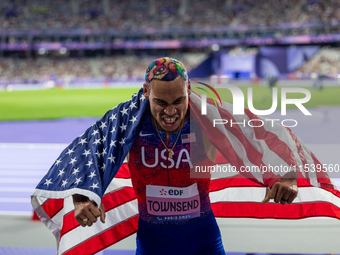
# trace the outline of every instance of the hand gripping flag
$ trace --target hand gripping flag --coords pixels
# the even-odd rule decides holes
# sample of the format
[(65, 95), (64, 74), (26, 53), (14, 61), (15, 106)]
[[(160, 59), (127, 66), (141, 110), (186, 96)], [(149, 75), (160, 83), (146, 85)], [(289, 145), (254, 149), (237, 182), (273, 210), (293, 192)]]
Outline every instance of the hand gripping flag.
[[(93, 254), (136, 232), (138, 223), (138, 212), (136, 196), (132, 187), (129, 170), (124, 160), (138, 133), (145, 114), (149, 114), (149, 102), (144, 97), (142, 88), (131, 100), (121, 104), (109, 111), (82, 135), (74, 140), (59, 156), (49, 171), (37, 186), (32, 196), (32, 205), (38, 216), (52, 232), (57, 239), (58, 254)], [(239, 170), (244, 166), (260, 168), (267, 165), (295, 165), (300, 172), (298, 182), (299, 194), (292, 205), (283, 206), (271, 203), (264, 205), (260, 204), (265, 195), (266, 187), (272, 185), (282, 174), (269, 171), (227, 174), (223, 177), (211, 179), (210, 196), (215, 215), (219, 217), (244, 217), (294, 219), (316, 216), (324, 216), (340, 218), (340, 194), (326, 173), (310, 173), (304, 168), (300, 169), (299, 166), (318, 162), (316, 158), (300, 140), (289, 130), (278, 124), (271, 126), (265, 125), (260, 128), (243, 127), (242, 125), (221, 125), (216, 132), (210, 132), (213, 119), (233, 119), (236, 123), (259, 118), (247, 110), (245, 116), (233, 116), (231, 105), (224, 102), (219, 107), (208, 101), (207, 115), (200, 115), (201, 98), (196, 94), (191, 92), (190, 101), (190, 110), (192, 115), (210, 141), (220, 152), (215, 163), (222, 165), (228, 162)], [(74, 218), (73, 194), (83, 194), (98, 204), (103, 203), (106, 211), (106, 223), (96, 222), (92, 227), (82, 228)]]

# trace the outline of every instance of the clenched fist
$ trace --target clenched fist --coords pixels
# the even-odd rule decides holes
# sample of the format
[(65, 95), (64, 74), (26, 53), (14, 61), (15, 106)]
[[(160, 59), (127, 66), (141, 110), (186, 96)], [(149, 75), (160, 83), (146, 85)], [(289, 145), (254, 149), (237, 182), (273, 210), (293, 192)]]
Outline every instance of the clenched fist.
[(75, 207), (74, 213), (75, 217), (75, 218), (80, 225), (84, 227), (87, 226), (92, 226), (92, 224), (96, 222), (98, 217), (100, 217), (101, 222), (105, 224), (105, 213), (104, 206), (102, 203), (98, 209), (96, 205), (96, 204), (88, 199), (88, 198), (82, 195), (78, 195), (73, 195), (73, 203)]

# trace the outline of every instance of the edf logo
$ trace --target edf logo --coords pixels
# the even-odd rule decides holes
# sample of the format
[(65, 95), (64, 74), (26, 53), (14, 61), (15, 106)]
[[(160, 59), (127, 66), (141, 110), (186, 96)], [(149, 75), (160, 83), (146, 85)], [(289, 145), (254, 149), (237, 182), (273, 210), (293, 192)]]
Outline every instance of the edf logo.
[[(183, 190), (181, 190), (169, 189), (168, 191), (168, 195), (173, 196), (181, 196), (183, 194)], [(160, 191), (161, 195), (165, 195), (167, 194), (165, 190), (163, 189), (161, 190)]]

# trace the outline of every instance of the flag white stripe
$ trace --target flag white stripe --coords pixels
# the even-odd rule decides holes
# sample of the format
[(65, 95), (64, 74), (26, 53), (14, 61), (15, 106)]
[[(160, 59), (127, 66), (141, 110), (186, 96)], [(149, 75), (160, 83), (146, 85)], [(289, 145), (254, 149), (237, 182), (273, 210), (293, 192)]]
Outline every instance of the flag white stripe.
[[(305, 155), (307, 163), (309, 167), (312, 167), (312, 165), (315, 165), (314, 161), (311, 155), (310, 151), (303, 142), (299, 139), (299, 141), (301, 145), (303, 151)], [(317, 177), (316, 172), (310, 171), (308, 172), (311, 185), (315, 186), (316, 187), (320, 187), (320, 185), (317, 180)], [(304, 172), (303, 168), (302, 170), (301, 168), (302, 172)]]
[(104, 195), (111, 192), (118, 190), (125, 187), (132, 187), (132, 182), (130, 178), (128, 179), (118, 178), (114, 178), (111, 182), (106, 190)]
[[(237, 187), (233, 188), (231, 187), (216, 191), (210, 192), (211, 203), (222, 202), (255, 202), (260, 203), (265, 197), (266, 187)], [(299, 191), (298, 196), (293, 203), (318, 202), (324, 202), (331, 203), (336, 207), (340, 208), (340, 198), (329, 192), (320, 188), (314, 187), (299, 187)]]
[[(242, 144), (238, 139), (238, 138), (228, 131), (224, 126), (225, 125), (216, 125), (216, 126), (223, 134), (223, 135), (227, 137), (231, 144), (231, 145), (236, 153), (240, 158), (242, 158), (244, 165), (249, 166), (253, 169), (257, 168), (256, 167), (255, 165), (251, 163), (247, 156), (247, 152)], [(213, 122), (214, 119), (221, 119), (221, 117), (217, 109), (213, 105), (207, 104), (208, 112), (211, 114), (206, 116), (209, 120), (209, 121)], [(263, 178), (261, 173), (259, 172), (254, 171), (253, 174), (254, 178), (256, 178), (259, 182), (263, 183)], [(196, 96), (192, 98), (192, 102), (196, 104), (198, 108), (200, 106), (199, 105), (196, 100), (200, 99)]]
[[(242, 132), (245, 136), (250, 144), (258, 151), (262, 154), (262, 161), (267, 167), (270, 163), (271, 165), (282, 166), (287, 166), (289, 167), (287, 163), (267, 146), (266, 141), (257, 139), (255, 134), (254, 127), (239, 125), (240, 128)], [(242, 122), (244, 119), (247, 126), (248, 125), (248, 121), (251, 119), (245, 114), (246, 115), (233, 115), (233, 116), (237, 122)], [(266, 121), (266, 119), (262, 117), (258, 119), (262, 119), (264, 123), (264, 126), (272, 125), (271, 122)], [(232, 111), (232, 107), (231, 104), (230, 104), (223, 102), (223, 107), (226, 108), (225, 105), (226, 104), (229, 106), (228, 109), (229, 112)], [(286, 173), (283, 172), (278, 172), (279, 175), (282, 176)], [(274, 128), (273, 128), (275, 131), (275, 126), (279, 124), (275, 122)]]
[(302, 165), (302, 162), (297, 150), (296, 144), (295, 142), (287, 130), (280, 125), (279, 123), (275, 122), (274, 122), (273, 127), (271, 123), (272, 122), (266, 121), (266, 118), (260, 117), (264, 122), (264, 124), (263, 128), (267, 131), (273, 133), (277, 135), (278, 139), (285, 143), (291, 150), (298, 165)]
[(137, 199), (135, 199), (109, 211), (106, 214), (106, 219), (104, 224), (99, 220), (90, 227), (86, 227), (84, 228), (80, 226), (67, 233), (61, 237), (59, 249), (58, 254), (62, 254), (68, 250), (90, 238), (97, 235), (110, 228), (121, 223), (134, 216), (138, 215), (138, 210)]
[[(236, 176), (241, 174), (237, 171), (236, 172), (228, 171), (223, 171), (223, 169), (229, 169), (228, 165), (229, 166), (231, 166), (230, 163), (225, 163), (227, 164), (218, 164), (221, 168), (222, 169), (221, 172), (218, 172), (218, 170), (215, 170), (215, 172), (213, 172), (211, 176), (211, 180), (215, 180), (229, 178), (235, 177)], [(215, 169), (217, 169), (216, 167)]]

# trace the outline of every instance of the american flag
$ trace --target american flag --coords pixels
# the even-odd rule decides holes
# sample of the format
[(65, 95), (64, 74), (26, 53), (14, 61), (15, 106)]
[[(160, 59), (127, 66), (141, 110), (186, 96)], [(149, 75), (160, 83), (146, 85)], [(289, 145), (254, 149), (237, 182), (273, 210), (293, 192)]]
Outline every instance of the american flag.
[[(93, 254), (136, 232), (138, 223), (138, 213), (136, 196), (133, 190), (128, 167), (124, 160), (132, 145), (142, 123), (144, 114), (149, 114), (149, 105), (141, 89), (132, 99), (119, 105), (108, 112), (82, 135), (74, 140), (60, 155), (44, 178), (40, 182), (32, 195), (32, 204), (38, 216), (52, 232), (56, 238), (58, 247), (58, 254)], [(221, 177), (213, 177), (211, 182), (210, 197), (215, 217), (244, 217), (294, 219), (317, 216), (324, 216), (340, 218), (340, 193), (325, 173), (310, 173), (304, 169), (300, 169), (298, 182), (299, 194), (292, 205), (284, 206), (269, 203), (265, 205), (260, 204), (265, 195), (266, 187), (271, 185), (282, 175), (271, 172), (260, 174), (248, 173), (244, 175), (229, 172)], [(190, 111), (207, 137), (220, 152), (215, 163), (221, 165), (231, 164), (238, 169), (242, 166), (276, 165), (283, 164), (300, 166), (309, 163), (318, 163), (317, 159), (299, 139), (289, 130), (278, 124), (261, 128), (221, 125), (216, 132), (210, 132), (213, 119), (233, 119), (238, 122), (249, 119), (260, 118), (247, 111), (245, 116), (235, 116), (231, 114), (232, 106), (224, 102), (221, 106), (216, 106), (209, 100), (207, 114), (202, 116), (200, 111), (201, 99), (194, 93), (190, 93)], [(103, 203), (106, 211), (106, 223), (97, 222), (91, 227), (81, 228), (74, 218), (74, 209), (71, 194), (83, 194), (98, 204)]]

